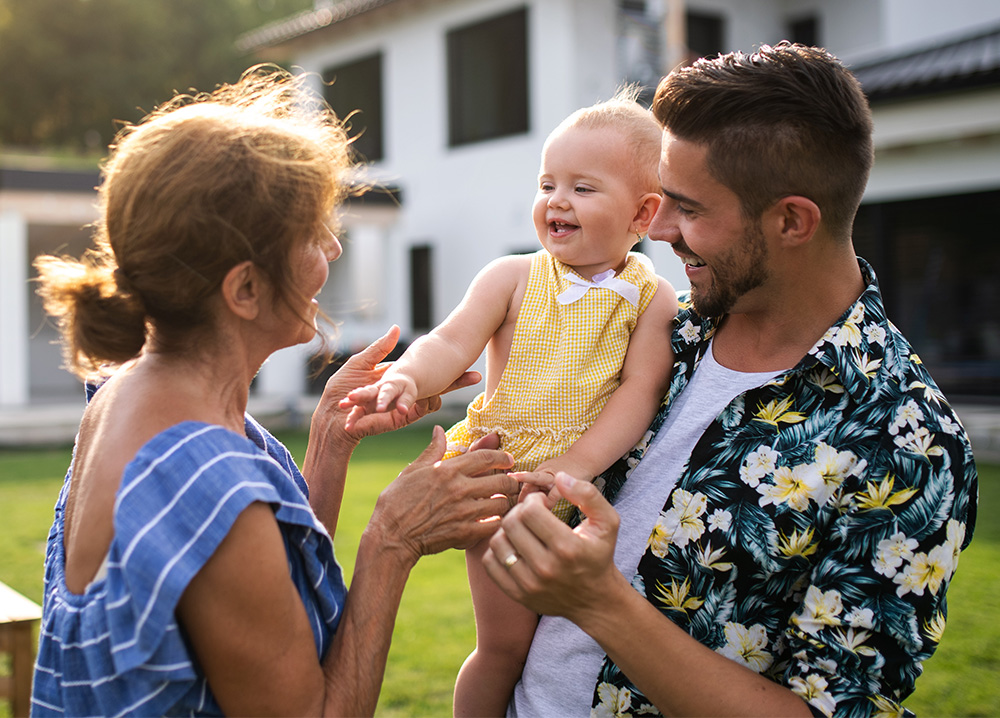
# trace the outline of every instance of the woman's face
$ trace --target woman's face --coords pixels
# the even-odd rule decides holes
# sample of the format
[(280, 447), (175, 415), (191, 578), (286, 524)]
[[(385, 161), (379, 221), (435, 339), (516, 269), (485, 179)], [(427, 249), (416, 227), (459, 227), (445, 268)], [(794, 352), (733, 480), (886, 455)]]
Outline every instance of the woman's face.
[(290, 346), (307, 342), (313, 339), (318, 329), (317, 320), (319, 305), (316, 299), (326, 282), (329, 274), (329, 263), (337, 259), (342, 253), (342, 248), (336, 236), (324, 225), (321, 230), (324, 235), (321, 239), (302, 243), (292, 250), (291, 264), (293, 280), (293, 286), (285, 301), (288, 306), (285, 312), (279, 311), (289, 331), (293, 333), (282, 346)]

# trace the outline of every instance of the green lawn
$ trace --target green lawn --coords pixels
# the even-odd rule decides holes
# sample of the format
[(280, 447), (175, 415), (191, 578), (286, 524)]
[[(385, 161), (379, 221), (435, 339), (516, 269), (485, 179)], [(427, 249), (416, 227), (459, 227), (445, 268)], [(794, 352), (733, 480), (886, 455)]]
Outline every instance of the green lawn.
[[(972, 547), (962, 555), (960, 568), (949, 593), (950, 624), (937, 654), (925, 664), (925, 673), (906, 706), (921, 716), (996, 716), (1000, 705), (1000, 624), (994, 619), (1000, 612), (1000, 505), (1000, 465), (980, 465), (981, 485), (979, 521)], [(400, 611), (378, 712), (380, 716), (450, 716), (452, 683), (459, 667), (474, 644), (474, 627), (462, 553), (450, 552), (422, 560), (411, 576)], [(40, 451), (0, 451), (0, 579), (36, 601), (41, 600), (44, 541), (51, 521), (51, 513), (70, 455), (69, 448)], [(428, 429), (413, 429), (364, 441), (355, 454), (336, 542), (338, 556), (348, 577), (351, 573), (357, 542), (381, 489), (423, 448), (430, 434)], [(304, 456), (305, 436), (297, 433), (282, 436), (295, 457)], [(0, 716), (8, 715), (7, 706), (0, 704)]]

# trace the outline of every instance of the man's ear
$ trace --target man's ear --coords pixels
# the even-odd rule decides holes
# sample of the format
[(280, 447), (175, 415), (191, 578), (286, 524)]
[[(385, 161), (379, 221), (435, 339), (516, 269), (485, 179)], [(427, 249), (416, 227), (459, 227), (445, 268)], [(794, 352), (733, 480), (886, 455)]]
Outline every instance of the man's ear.
[(259, 314), (263, 295), (263, 278), (259, 270), (251, 261), (247, 260), (236, 265), (229, 270), (223, 280), (221, 290), (223, 299), (226, 305), (232, 313), (241, 318), (250, 321), (254, 320)]
[(789, 195), (778, 200), (766, 214), (770, 215), (769, 220), (785, 245), (790, 247), (799, 246), (811, 240), (820, 228), (821, 218), (821, 211), (817, 204), (810, 199), (799, 195)]
[(632, 231), (641, 234), (646, 232), (663, 199), (662, 195), (658, 193), (648, 193), (642, 196), (640, 204), (632, 221)]

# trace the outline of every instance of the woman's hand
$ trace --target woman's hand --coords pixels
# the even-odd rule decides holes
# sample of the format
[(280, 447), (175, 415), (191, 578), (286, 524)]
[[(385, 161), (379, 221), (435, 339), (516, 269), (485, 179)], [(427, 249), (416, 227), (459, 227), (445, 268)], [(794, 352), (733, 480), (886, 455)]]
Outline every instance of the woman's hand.
[(474, 450), (446, 461), (441, 461), (446, 445), (444, 430), (436, 426), (429, 446), (380, 495), (366, 533), (389, 549), (398, 548), (414, 563), (421, 556), (440, 552), (449, 548), (467, 548), (486, 538), (498, 528), (500, 518), (508, 511), (520, 488), (520, 484), (503, 471), (512, 467), (513, 459), (507, 452), (485, 448)]

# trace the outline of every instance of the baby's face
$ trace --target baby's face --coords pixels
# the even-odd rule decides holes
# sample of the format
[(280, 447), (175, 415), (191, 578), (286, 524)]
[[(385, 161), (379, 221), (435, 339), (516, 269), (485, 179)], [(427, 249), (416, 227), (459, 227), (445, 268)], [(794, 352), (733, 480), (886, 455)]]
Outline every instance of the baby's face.
[(637, 241), (635, 218), (645, 196), (634, 176), (630, 147), (620, 132), (611, 128), (570, 127), (550, 136), (542, 152), (538, 186), (533, 208), (533, 219), (539, 241), (552, 255), (587, 278), (607, 269), (622, 270), (628, 253)]

